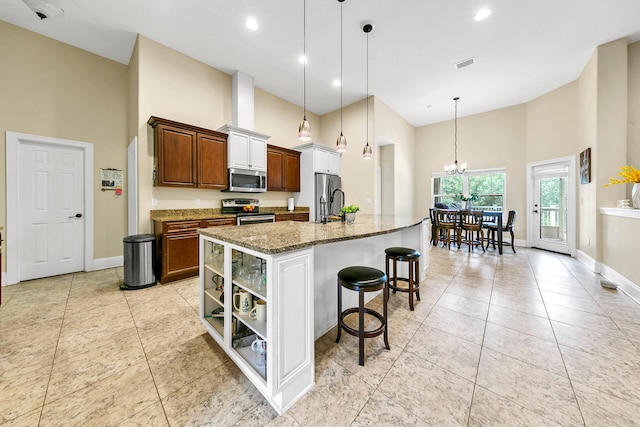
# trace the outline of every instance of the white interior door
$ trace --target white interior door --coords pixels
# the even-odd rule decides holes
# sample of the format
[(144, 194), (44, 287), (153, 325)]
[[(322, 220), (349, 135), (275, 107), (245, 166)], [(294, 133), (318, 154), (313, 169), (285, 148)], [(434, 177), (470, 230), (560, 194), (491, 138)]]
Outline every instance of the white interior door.
[(19, 281), (80, 271), (84, 268), (84, 154), (82, 149), (34, 143), (22, 143), (20, 147), (19, 198)]
[(572, 192), (571, 166), (565, 162), (560, 162), (535, 166), (532, 170), (533, 175), (532, 226), (531, 234), (533, 247), (572, 255), (572, 247), (575, 239), (574, 232), (575, 228), (574, 221), (574, 207), (569, 200), (574, 199)]

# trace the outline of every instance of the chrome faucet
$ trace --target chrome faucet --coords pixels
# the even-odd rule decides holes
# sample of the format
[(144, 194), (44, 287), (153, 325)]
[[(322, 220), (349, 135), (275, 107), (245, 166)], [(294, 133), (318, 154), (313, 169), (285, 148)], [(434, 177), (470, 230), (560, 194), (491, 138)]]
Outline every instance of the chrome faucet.
[[(336, 188), (331, 194), (329, 204), (329, 213), (331, 214), (335, 193), (339, 191), (341, 194), (342, 192), (341, 208), (343, 208), (345, 204), (345, 199), (346, 197), (344, 191), (340, 188)], [(343, 215), (341, 215), (343, 218), (344, 219)]]

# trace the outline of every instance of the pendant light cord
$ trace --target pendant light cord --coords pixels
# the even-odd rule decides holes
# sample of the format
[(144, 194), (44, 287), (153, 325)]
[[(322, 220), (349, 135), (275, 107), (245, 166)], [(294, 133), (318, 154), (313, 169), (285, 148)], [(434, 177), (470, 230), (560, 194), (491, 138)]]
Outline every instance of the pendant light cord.
[(366, 125), (367, 126), (366, 133), (366, 142), (368, 146), (368, 140), (369, 130), (368, 126), (369, 110), (369, 32), (367, 32), (366, 58), (366, 95), (367, 93), (366, 101), (367, 105), (366, 112), (367, 110)]
[(340, 107), (341, 119), (341, 126), (340, 130), (342, 135), (343, 127), (343, 1), (341, 1), (340, 29), (340, 103), (341, 109)]
[(454, 157), (455, 163), (457, 166), (457, 103), (459, 99), (459, 97), (454, 98), (455, 103), (454, 106)]
[(304, 0), (303, 5), (303, 55), (304, 59), (303, 68), (303, 112), (304, 120), (306, 120), (306, 65), (307, 61), (306, 54), (306, 0)]

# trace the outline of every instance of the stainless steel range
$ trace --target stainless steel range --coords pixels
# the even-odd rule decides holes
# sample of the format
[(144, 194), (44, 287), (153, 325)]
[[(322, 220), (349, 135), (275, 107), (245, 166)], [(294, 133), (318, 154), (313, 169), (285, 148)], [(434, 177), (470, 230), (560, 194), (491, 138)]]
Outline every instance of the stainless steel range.
[(222, 199), (222, 205), (221, 212), (225, 214), (236, 214), (237, 225), (244, 225), (262, 223), (275, 222), (275, 215), (271, 213), (259, 213), (260, 202), (256, 199), (240, 198), (234, 198), (232, 199)]

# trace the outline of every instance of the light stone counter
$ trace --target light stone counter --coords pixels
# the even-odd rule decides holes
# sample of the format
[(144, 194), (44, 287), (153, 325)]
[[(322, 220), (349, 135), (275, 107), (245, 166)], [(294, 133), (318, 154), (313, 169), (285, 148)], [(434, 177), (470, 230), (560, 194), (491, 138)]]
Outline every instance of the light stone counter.
[(333, 222), (325, 224), (310, 222), (295, 222), (289, 221), (276, 223), (248, 225), (239, 227), (215, 227), (199, 230), (200, 233), (206, 236), (247, 248), (266, 254), (276, 254), (318, 245), (369, 237), (391, 233), (420, 224), (425, 219), (421, 217), (404, 217), (358, 214), (354, 224), (348, 224), (340, 222)]

